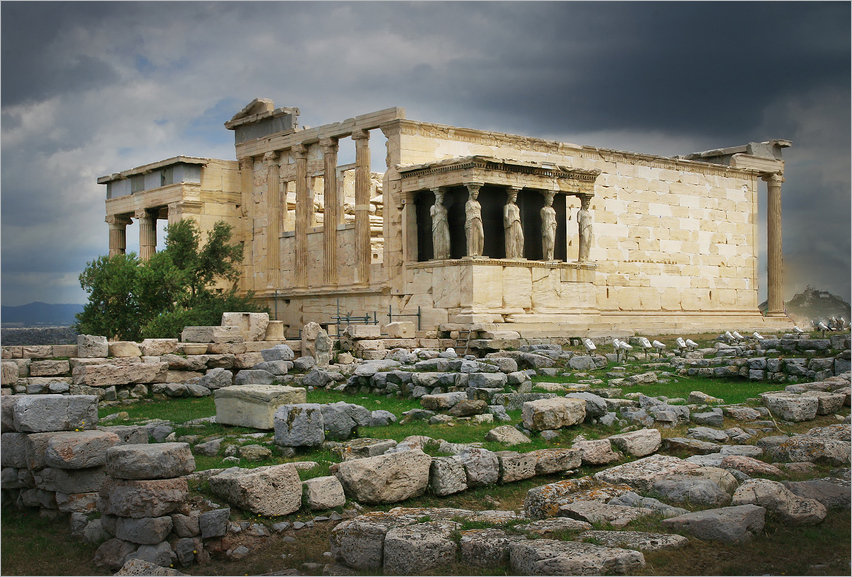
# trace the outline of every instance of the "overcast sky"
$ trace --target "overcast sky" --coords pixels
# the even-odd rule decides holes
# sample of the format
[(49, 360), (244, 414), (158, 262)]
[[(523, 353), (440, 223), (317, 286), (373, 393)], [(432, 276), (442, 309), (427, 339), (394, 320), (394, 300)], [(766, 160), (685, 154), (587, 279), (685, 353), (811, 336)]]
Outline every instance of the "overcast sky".
[[(784, 151), (783, 222), (786, 300), (808, 284), (850, 299), (850, 2), (611, 3), (607, 2), (401, 3), (3, 2), (2, 6), (2, 304), (18, 305), (37, 300), (58, 303), (86, 302), (77, 277), (88, 262), (108, 252), (108, 229), (104, 221), (105, 186), (96, 184), (97, 177), (177, 155), (234, 159), (233, 136), (222, 124), (255, 97), (271, 98), (277, 106), (299, 106), (301, 124), (314, 126), (393, 106), (405, 107), (407, 118), (669, 156), (775, 138), (792, 139), (793, 147)], [(760, 252), (765, 255), (765, 186), (760, 184)], [(765, 260), (760, 258), (760, 300), (765, 299)], [(129, 249), (138, 247), (135, 224), (128, 232)]]

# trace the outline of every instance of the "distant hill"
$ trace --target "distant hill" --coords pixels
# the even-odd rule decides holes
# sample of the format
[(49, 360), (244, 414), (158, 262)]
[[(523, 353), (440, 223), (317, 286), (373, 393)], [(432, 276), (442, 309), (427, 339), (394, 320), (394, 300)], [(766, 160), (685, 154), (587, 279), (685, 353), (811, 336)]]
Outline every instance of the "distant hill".
[(75, 315), (83, 310), (83, 304), (52, 304), (40, 302), (35, 302), (24, 305), (18, 306), (0, 306), (0, 321), (4, 327), (64, 326), (76, 323)]
[[(813, 320), (826, 320), (832, 317), (841, 316), (848, 321), (852, 318), (852, 306), (840, 297), (825, 291), (819, 291), (808, 286), (803, 292), (796, 295), (785, 304), (786, 311), (789, 317), (801, 326), (809, 323)], [(759, 305), (760, 312), (765, 312), (767, 308), (767, 301)]]

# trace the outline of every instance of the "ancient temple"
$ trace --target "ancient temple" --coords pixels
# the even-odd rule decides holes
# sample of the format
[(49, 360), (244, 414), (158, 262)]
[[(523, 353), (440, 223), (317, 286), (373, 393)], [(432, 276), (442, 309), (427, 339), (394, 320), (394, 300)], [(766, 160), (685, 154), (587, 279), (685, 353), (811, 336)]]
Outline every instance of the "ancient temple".
[[(156, 248), (156, 219), (194, 219), (204, 231), (220, 219), (233, 224), (245, 252), (240, 290), (253, 292), (294, 335), (307, 321), (328, 322), (342, 311), (415, 321), (423, 335), (472, 327), (486, 331), (513, 331), (526, 337), (685, 333), (724, 330), (774, 330), (793, 326), (783, 313), (780, 198), (784, 167), (781, 152), (791, 142), (776, 140), (670, 158), (408, 120), (402, 108), (391, 108), (315, 128), (299, 127), (297, 108), (275, 108), (271, 100), (257, 98), (224, 125), (235, 133), (236, 161), (179, 156), (97, 179), (107, 186), (106, 212), (110, 230), (110, 255), (126, 250), (126, 226), (137, 220), (141, 258), (148, 258)], [(764, 181), (768, 198), (768, 314), (758, 312), (757, 201)], [(371, 144), (385, 144), (385, 173), (372, 171)], [(343, 145), (354, 149), (354, 163), (339, 164), (338, 155)]]

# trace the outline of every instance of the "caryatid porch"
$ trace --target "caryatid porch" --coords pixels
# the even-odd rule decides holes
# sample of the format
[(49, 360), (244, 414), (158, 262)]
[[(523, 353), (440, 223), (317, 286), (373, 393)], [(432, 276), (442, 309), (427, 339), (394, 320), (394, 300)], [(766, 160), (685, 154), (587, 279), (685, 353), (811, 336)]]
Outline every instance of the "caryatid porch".
[[(599, 170), (574, 169), (539, 163), (508, 161), (482, 156), (472, 156), (400, 168), (404, 258), (407, 267), (415, 277), (418, 270), (431, 272), (436, 308), (447, 290), (455, 293), (458, 303), (444, 302), (443, 306), (451, 311), (450, 323), (513, 322), (534, 322), (537, 314), (557, 315), (597, 314), (593, 287), (596, 264), (588, 261), (589, 249), (593, 241), (589, 207)], [(569, 230), (567, 196), (579, 197), (578, 230)], [(568, 239), (578, 233), (578, 259), (568, 263)]]

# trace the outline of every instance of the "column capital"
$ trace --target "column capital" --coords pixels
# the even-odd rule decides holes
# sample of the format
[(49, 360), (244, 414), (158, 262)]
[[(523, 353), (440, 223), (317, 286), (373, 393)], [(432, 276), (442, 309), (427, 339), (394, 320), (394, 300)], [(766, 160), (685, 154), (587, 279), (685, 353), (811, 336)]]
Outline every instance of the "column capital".
[(368, 130), (356, 130), (352, 132), (351, 136), (352, 140), (369, 140), (370, 134)]
[(264, 154), (264, 161), (268, 162), (273, 161), (278, 159), (280, 155), (280, 151), (274, 150), (276, 151), (269, 151)]
[(104, 218), (106, 223), (112, 226), (126, 226), (132, 223), (131, 217), (127, 216), (115, 215), (109, 215)]
[(786, 181), (785, 180), (782, 173), (774, 173), (762, 176), (761, 178), (770, 185), (779, 185)]
[(135, 210), (134, 214), (134, 218), (140, 220), (147, 219), (151, 219), (152, 215), (147, 211), (149, 210), (140, 208)]
[(254, 157), (250, 156), (244, 156), (246, 157), (239, 158), (238, 161), (240, 165), (241, 169), (244, 166), (252, 166), (254, 162)]
[(484, 182), (470, 181), (472, 182), (463, 182), (464, 186), (470, 191), (473, 189), (478, 190), (483, 186), (484, 186)]
[(320, 139), (319, 144), (322, 149), (324, 154), (336, 152), (338, 148), (338, 139), (333, 137), (329, 137)]
[(305, 145), (300, 143), (292, 146), (290, 150), (294, 158), (299, 159), (303, 159), (307, 157), (308, 149)]

